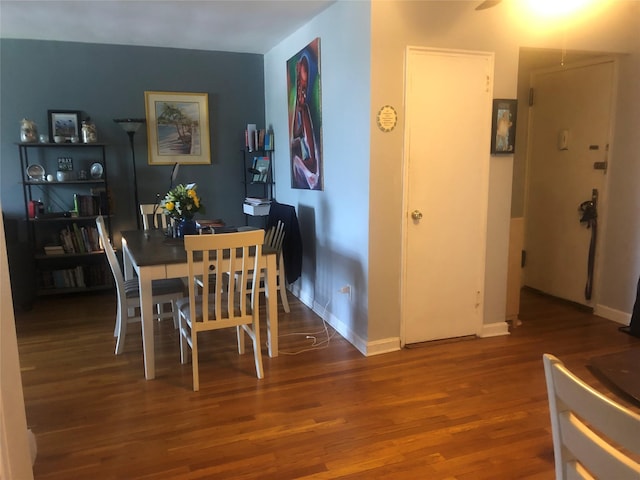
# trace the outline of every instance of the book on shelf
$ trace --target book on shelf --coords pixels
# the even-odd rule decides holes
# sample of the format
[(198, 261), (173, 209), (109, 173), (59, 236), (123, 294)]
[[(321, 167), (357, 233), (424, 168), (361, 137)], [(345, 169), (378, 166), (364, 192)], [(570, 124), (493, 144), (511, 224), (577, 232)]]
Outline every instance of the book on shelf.
[[(79, 226), (76, 222), (70, 227), (69, 225), (60, 231), (60, 240), (63, 253), (90, 253), (102, 250), (97, 229), (96, 227), (90, 226)], [(45, 253), (47, 253), (45, 246)]]
[(64, 247), (61, 245), (45, 245), (44, 247), (44, 251), (45, 255), (57, 255), (64, 254), (65, 252)]
[(266, 151), (270, 151), (274, 150), (274, 141), (273, 132), (270, 131), (265, 133), (264, 138), (264, 150)]
[(105, 187), (93, 187), (90, 191), (91, 195), (99, 197), (99, 209), (97, 215), (109, 215), (111, 208), (112, 203), (110, 194)]
[(79, 216), (95, 216), (100, 214), (101, 210), (101, 201), (99, 195), (88, 195), (74, 194), (74, 204), (75, 210)]
[(248, 124), (245, 133), (245, 143), (247, 148), (250, 152), (257, 148), (257, 141), (256, 143), (257, 135), (256, 124)]
[(262, 183), (267, 182), (269, 171), (270, 160), (268, 156), (262, 157), (254, 157), (253, 165), (253, 169), (259, 173), (254, 173), (252, 178), (252, 182), (257, 182)]

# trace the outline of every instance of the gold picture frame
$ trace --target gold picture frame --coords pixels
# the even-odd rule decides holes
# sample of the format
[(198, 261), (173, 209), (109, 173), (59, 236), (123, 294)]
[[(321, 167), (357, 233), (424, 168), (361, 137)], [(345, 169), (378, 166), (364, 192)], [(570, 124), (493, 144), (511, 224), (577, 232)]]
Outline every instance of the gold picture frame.
[(207, 93), (190, 93), (145, 91), (145, 103), (148, 144), (148, 164), (153, 165), (198, 164), (211, 164), (210, 134)]

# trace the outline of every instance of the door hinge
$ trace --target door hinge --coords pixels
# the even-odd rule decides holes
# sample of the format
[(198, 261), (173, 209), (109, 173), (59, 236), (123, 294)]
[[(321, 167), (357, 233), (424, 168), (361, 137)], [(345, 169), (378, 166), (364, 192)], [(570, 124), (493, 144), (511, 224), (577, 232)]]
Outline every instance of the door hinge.
[(529, 97), (528, 101), (529, 106), (533, 106), (534, 104), (534, 89), (531, 87), (529, 90)]
[(521, 268), (524, 268), (526, 264), (526, 250), (522, 250), (521, 253)]

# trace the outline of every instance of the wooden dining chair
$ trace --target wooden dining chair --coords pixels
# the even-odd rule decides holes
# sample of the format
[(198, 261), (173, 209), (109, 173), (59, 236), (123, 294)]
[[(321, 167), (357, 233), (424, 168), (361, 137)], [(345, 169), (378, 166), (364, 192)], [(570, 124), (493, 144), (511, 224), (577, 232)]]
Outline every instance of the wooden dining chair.
[[(200, 388), (198, 361), (198, 334), (207, 331), (235, 327), (239, 353), (244, 354), (244, 332), (250, 337), (253, 343), (253, 352), (257, 376), (261, 379), (264, 375), (262, 368), (262, 354), (260, 344), (260, 320), (258, 294), (255, 280), (250, 283), (250, 291), (247, 293), (247, 282), (224, 282), (221, 273), (238, 272), (246, 277), (249, 271), (257, 268), (261, 259), (264, 230), (253, 230), (243, 232), (208, 235), (188, 235), (184, 237), (184, 247), (187, 253), (189, 297), (178, 301), (178, 308), (180, 327), (180, 360), (183, 364), (187, 363), (190, 347), (193, 376), (193, 390), (197, 392)], [(217, 275), (202, 275), (202, 272), (213, 272)], [(200, 292), (210, 292), (207, 296)]]
[[(199, 391), (198, 342), (198, 335), (206, 331), (235, 327), (239, 354), (245, 353), (244, 332), (250, 337), (253, 343), (254, 357), (257, 378), (263, 378), (263, 371), (260, 340), (259, 311), (259, 302), (255, 278), (249, 282), (245, 281), (250, 271), (258, 268), (264, 237), (264, 230), (255, 230), (234, 233), (191, 236), (185, 236), (184, 243), (187, 252), (189, 296), (178, 302), (181, 360), (182, 365), (188, 362), (189, 347), (191, 351), (193, 382), (193, 391)], [(238, 282), (225, 282), (223, 273), (238, 272), (242, 280)], [(210, 292), (207, 296), (200, 292)]]
[[(116, 319), (114, 331), (114, 336), (117, 337), (115, 352), (116, 355), (123, 353), (127, 327), (129, 323), (140, 322), (140, 303), (139, 286), (137, 278), (125, 280), (118, 260), (109, 239), (102, 216), (98, 216), (96, 220), (96, 226), (116, 284), (117, 294), (117, 302)], [(178, 328), (177, 300), (185, 296), (185, 288), (181, 279), (168, 279), (164, 280), (153, 280), (152, 285), (153, 302), (157, 307), (157, 311), (154, 317), (159, 319), (169, 316), (174, 320), (174, 327)], [(166, 304), (171, 304), (171, 312), (163, 313), (162, 308)]]
[(544, 353), (543, 360), (551, 420), (556, 476), (556, 480), (575, 479), (640, 479), (640, 464), (630, 456), (629, 452), (634, 455), (640, 455), (640, 415), (608, 398), (587, 384), (567, 369), (557, 357)]
[[(290, 308), (288, 303), (285, 276), (283, 252), (282, 248), (285, 234), (284, 223), (279, 220), (276, 225), (268, 229), (265, 234), (264, 245), (276, 251), (277, 258), (276, 263), (277, 268), (275, 273), (276, 279), (276, 284), (284, 311), (289, 314)], [(264, 271), (261, 271), (258, 280), (258, 292), (265, 292), (265, 286), (266, 282)], [(253, 271), (250, 271), (247, 280), (250, 281), (253, 277)], [(235, 274), (235, 282), (239, 281), (239, 275)], [(275, 293), (273, 298), (275, 299)]]
[(161, 228), (165, 230), (167, 229), (167, 216), (163, 214), (162, 209), (159, 204), (140, 204), (139, 207), (142, 218), (144, 230), (148, 230), (152, 228)]

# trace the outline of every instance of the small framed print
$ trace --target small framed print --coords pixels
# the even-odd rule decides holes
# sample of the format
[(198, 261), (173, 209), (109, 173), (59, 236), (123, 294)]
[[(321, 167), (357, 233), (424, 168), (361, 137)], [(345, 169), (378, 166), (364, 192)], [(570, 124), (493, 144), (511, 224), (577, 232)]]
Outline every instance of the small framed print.
[(491, 146), (491, 154), (513, 154), (515, 150), (516, 120), (517, 112), (517, 100), (513, 99), (493, 99)]
[(48, 124), (49, 128), (50, 142), (54, 142), (54, 136), (61, 136), (65, 138), (65, 141), (71, 141), (71, 137), (79, 137), (80, 111), (64, 110), (48, 110)]

